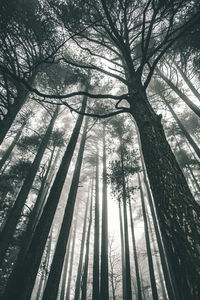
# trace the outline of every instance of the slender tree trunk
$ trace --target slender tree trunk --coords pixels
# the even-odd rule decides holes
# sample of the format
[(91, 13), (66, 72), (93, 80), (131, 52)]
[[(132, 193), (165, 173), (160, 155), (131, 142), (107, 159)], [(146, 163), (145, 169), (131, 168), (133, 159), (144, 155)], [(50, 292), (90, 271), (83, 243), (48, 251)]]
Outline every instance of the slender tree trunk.
[(128, 228), (127, 209), (127, 202), (126, 187), (124, 169), (124, 162), (123, 145), (122, 138), (121, 136), (119, 137), (120, 141), (120, 154), (121, 158), (122, 178), (122, 187), (123, 207), (123, 211), (124, 231), (124, 239), (125, 245), (124, 243), (125, 249), (125, 263), (126, 281), (126, 294), (127, 300), (132, 300), (132, 294), (131, 281), (130, 262), (129, 240)]
[(48, 127), (46, 132), (39, 147), (36, 155), (28, 173), (21, 188), (21, 189), (13, 206), (1, 234), (0, 241), (1, 245), (0, 250), (0, 265), (2, 264), (3, 260), (16, 228), (18, 222), (21, 216), (22, 212), (24, 206), (36, 175), (42, 159), (43, 155), (45, 151), (51, 135), (53, 128), (55, 122), (58, 114), (58, 107), (57, 107), (51, 120)]
[(174, 61), (176, 60), (173, 60), (173, 64), (174, 64), (178, 71), (181, 75), (185, 82), (188, 86), (196, 98), (200, 101), (200, 94), (193, 84), (192, 83), (188, 77), (189, 76), (186, 76), (182, 69), (183, 68), (180, 68), (178, 64)]
[(65, 299), (66, 283), (67, 277), (67, 273), (69, 265), (69, 256), (71, 244), (72, 239), (71, 238), (71, 232), (70, 230), (70, 235), (69, 240), (67, 246), (65, 258), (63, 267), (61, 287), (60, 300), (64, 300)]
[(108, 270), (108, 222), (107, 201), (107, 178), (106, 157), (106, 153), (105, 132), (105, 124), (103, 124), (103, 181), (102, 202), (102, 222), (101, 243), (101, 272), (100, 293), (100, 300), (109, 300), (109, 289)]
[(94, 252), (93, 259), (93, 277), (92, 296), (92, 300), (99, 300), (99, 149), (97, 144), (96, 162), (95, 187), (95, 211), (94, 230), (94, 247), (93, 254)]
[(176, 160), (166, 139), (163, 128), (161, 124), (160, 116), (157, 116), (151, 107), (144, 91), (140, 90), (129, 100), (131, 113), (135, 120), (139, 130), (141, 146), (144, 159), (156, 208), (158, 218), (162, 235), (170, 264), (173, 270), (180, 295), (182, 300), (188, 299), (197, 300), (200, 296), (199, 261), (200, 221), (200, 208), (193, 197), (181, 170)]
[[(56, 210), (62, 190), (68, 171), (70, 163), (72, 158), (79, 134), (83, 119), (83, 115), (79, 115), (77, 119), (76, 124), (73, 131), (65, 152), (63, 158), (46, 202), (44, 209), (37, 226), (32, 240), (24, 261), (23, 265), (21, 265), (21, 268), (16, 270), (13, 277), (11, 286), (7, 290), (6, 294), (4, 296), (4, 300), (16, 299), (17, 300), (27, 300), (31, 295), (35, 280), (38, 270), (45, 245), (52, 223)], [(86, 103), (87, 98), (85, 96), (83, 99), (81, 111), (83, 112), (85, 111)]]
[(87, 117), (85, 124), (82, 136), (79, 150), (76, 163), (74, 172), (70, 189), (66, 206), (62, 224), (61, 227), (60, 232), (57, 243), (50, 272), (42, 300), (52, 300), (56, 299), (59, 286), (60, 279), (62, 271), (62, 268), (66, 251), (66, 246), (68, 241), (74, 210), (77, 193), (83, 157), (86, 139), (88, 123), (88, 119)]
[(121, 255), (122, 271), (122, 285), (123, 299), (127, 299), (126, 292), (126, 280), (125, 263), (125, 255), (124, 250), (125, 252), (124, 245), (124, 235), (122, 219), (121, 209), (121, 205), (119, 202), (118, 206), (119, 210), (120, 229), (120, 233), (121, 249)]
[(140, 190), (140, 194), (142, 206), (142, 210), (143, 214), (144, 224), (145, 236), (147, 253), (149, 269), (150, 279), (151, 283), (152, 297), (153, 300), (158, 300), (158, 297), (156, 284), (154, 270), (153, 264), (152, 255), (150, 244), (149, 234), (148, 227), (146, 211), (144, 199), (144, 196), (140, 179), (140, 176), (138, 172), (138, 181)]
[[(29, 93), (29, 91), (22, 85), (21, 84), (18, 88), (18, 94), (14, 101), (14, 103), (10, 104), (6, 115), (5, 115), (4, 119), (0, 121), (0, 144), (2, 143), (7, 133), (15, 119), (18, 113), (21, 109), (25, 102)], [(37, 69), (34, 74), (29, 78), (28, 83), (31, 86), (33, 83), (35, 79), (37, 73)]]
[(10, 145), (5, 152), (2, 157), (0, 161), (0, 170), (1, 170), (9, 157), (12, 151), (16, 145), (20, 137), (24, 127), (25, 127), (26, 123), (27, 122), (23, 122), (22, 126), (21, 127), (18, 131)]
[(139, 271), (138, 260), (136, 245), (135, 236), (134, 227), (134, 223), (132, 213), (130, 197), (128, 198), (129, 202), (129, 210), (130, 216), (131, 228), (132, 234), (133, 248), (134, 256), (135, 270), (136, 274), (137, 288), (137, 300), (142, 300), (141, 283)]
[(198, 157), (200, 158), (200, 150), (198, 146), (193, 139), (190, 134), (189, 134), (184, 126), (177, 116), (176, 114), (168, 102), (167, 102), (162, 94), (160, 94), (160, 96), (171, 113), (181, 130), (188, 141), (192, 147)]
[(79, 299), (80, 293), (81, 284), (81, 280), (83, 265), (83, 258), (86, 235), (86, 231), (87, 219), (89, 203), (89, 189), (88, 191), (88, 200), (87, 198), (85, 213), (84, 217), (84, 221), (82, 233), (81, 244), (79, 257), (79, 261), (78, 266), (76, 279), (75, 283), (75, 287), (74, 300)]
[(68, 279), (66, 291), (66, 295), (65, 300), (70, 300), (70, 294), (71, 286), (72, 274), (73, 268), (74, 254), (76, 238), (77, 223), (79, 208), (79, 203), (81, 202), (78, 202), (77, 209), (76, 217), (74, 225), (74, 229), (73, 232), (74, 230), (72, 245), (70, 260), (70, 264), (69, 269)]
[(89, 221), (87, 233), (86, 246), (85, 260), (83, 270), (82, 283), (81, 288), (82, 292), (81, 296), (81, 300), (86, 300), (87, 298), (87, 287), (88, 271), (89, 259), (90, 241), (91, 228), (92, 222), (92, 214), (93, 204), (92, 206), (93, 198), (93, 179), (92, 182), (91, 197), (90, 204), (90, 208)]
[(198, 117), (200, 117), (200, 110), (186, 95), (176, 86), (172, 83), (172, 81), (167, 78), (160, 70), (156, 69), (156, 71), (161, 78), (165, 81), (176, 94), (185, 102)]

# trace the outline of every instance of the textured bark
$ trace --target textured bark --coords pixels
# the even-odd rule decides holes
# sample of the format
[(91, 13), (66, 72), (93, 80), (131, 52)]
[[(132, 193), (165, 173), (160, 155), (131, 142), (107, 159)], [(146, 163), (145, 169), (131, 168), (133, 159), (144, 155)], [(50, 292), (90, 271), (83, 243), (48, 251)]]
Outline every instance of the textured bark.
[(93, 204), (92, 206), (93, 198), (93, 179), (92, 182), (92, 188), (91, 192), (90, 207), (89, 221), (87, 233), (86, 246), (85, 257), (83, 270), (82, 281), (81, 288), (82, 292), (81, 296), (81, 300), (83, 300), (87, 299), (87, 287), (88, 271), (89, 259), (90, 241), (91, 230), (92, 222), (92, 214)]
[(106, 151), (105, 130), (105, 124), (103, 124), (103, 175), (102, 206), (102, 222), (101, 243), (101, 271), (100, 292), (100, 300), (109, 300), (109, 288), (108, 269), (108, 221), (107, 200), (107, 178), (106, 157)]
[(54, 300), (57, 296), (62, 269), (63, 264), (66, 251), (67, 241), (68, 243), (69, 234), (73, 217), (74, 210), (76, 199), (78, 188), (83, 157), (86, 139), (88, 122), (88, 118), (86, 120), (81, 140), (77, 158), (74, 171), (66, 206), (62, 223), (54, 255), (51, 268), (42, 300)]
[(0, 241), (1, 245), (0, 250), (0, 265), (2, 264), (3, 260), (4, 257), (16, 228), (18, 222), (21, 216), (22, 212), (24, 206), (36, 175), (42, 159), (43, 155), (45, 151), (51, 135), (53, 128), (55, 122), (58, 114), (58, 107), (57, 107), (51, 120), (49, 124), (46, 132), (43, 138), (39, 147), (36, 155), (32, 164), (24, 181), (16, 200), (12, 208), (1, 234)]
[(149, 270), (151, 285), (152, 295), (152, 299), (154, 300), (158, 300), (158, 296), (156, 283), (154, 269), (152, 257), (152, 255), (150, 243), (149, 232), (147, 218), (146, 210), (145, 206), (143, 190), (142, 187), (139, 172), (138, 175), (138, 180), (140, 191), (140, 196), (141, 200), (142, 208), (144, 222), (144, 226), (146, 245), (147, 253)]
[(170, 264), (172, 268), (181, 298), (183, 300), (187, 299), (196, 300), (200, 297), (199, 260), (200, 228), (199, 220), (200, 218), (200, 207), (195, 201), (188, 187), (187, 183), (166, 139), (159, 117), (153, 111), (149, 104), (144, 91), (140, 91), (130, 100), (131, 112), (137, 124), (140, 136), (142, 151), (151, 188), (155, 203), (158, 218), (162, 235)]
[(137, 300), (142, 300), (141, 283), (139, 269), (138, 260), (136, 244), (135, 238), (134, 227), (134, 223), (132, 213), (131, 202), (129, 197), (129, 210), (130, 216), (131, 228), (132, 236), (133, 248), (134, 256), (135, 270), (136, 274), (137, 288)]
[(165, 81), (176, 94), (185, 102), (198, 117), (200, 117), (200, 110), (186, 95), (175, 85), (174, 85), (172, 81), (167, 78), (160, 70), (156, 69), (156, 71), (161, 78)]
[(20, 137), (24, 127), (26, 124), (26, 122), (23, 122), (22, 126), (20, 128), (14, 138), (10, 145), (5, 152), (2, 157), (0, 161), (0, 171), (4, 165), (5, 164), (17, 143)]
[[(16, 299), (17, 300), (26, 300), (30, 298), (40, 263), (47, 239), (52, 223), (56, 210), (62, 190), (68, 171), (70, 163), (72, 158), (79, 134), (83, 119), (83, 115), (79, 115), (75, 126), (65, 152), (61, 163), (52, 186), (43, 211), (35, 231), (34, 235), (23, 264), (20, 269), (17, 269), (13, 277), (11, 288), (9, 288), (4, 296), (4, 300)], [(86, 97), (84, 97), (82, 105), (82, 112), (86, 111), (85, 110), (86, 104)]]
[(94, 230), (94, 245), (93, 266), (93, 277), (92, 296), (92, 300), (99, 300), (99, 149), (97, 144), (96, 163), (95, 183), (95, 211)]

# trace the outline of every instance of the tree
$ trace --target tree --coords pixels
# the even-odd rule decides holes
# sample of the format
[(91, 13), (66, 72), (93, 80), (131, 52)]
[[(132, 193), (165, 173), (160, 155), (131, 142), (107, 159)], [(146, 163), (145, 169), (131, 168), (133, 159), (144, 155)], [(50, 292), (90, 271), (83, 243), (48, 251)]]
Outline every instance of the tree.
[[(49, 194), (42, 214), (36, 228), (30, 245), (22, 265), (14, 270), (10, 283), (5, 292), (4, 299), (9, 299), (13, 297), (17, 299), (17, 297), (24, 300), (31, 295), (35, 280), (42, 256), (46, 242), (52, 223), (59, 200), (63, 185), (68, 172), (69, 167), (74, 151), (79, 134), (83, 119), (83, 115), (79, 115), (67, 146), (59, 168)], [(82, 112), (84, 112), (86, 104), (87, 99), (85, 96), (82, 103)]]

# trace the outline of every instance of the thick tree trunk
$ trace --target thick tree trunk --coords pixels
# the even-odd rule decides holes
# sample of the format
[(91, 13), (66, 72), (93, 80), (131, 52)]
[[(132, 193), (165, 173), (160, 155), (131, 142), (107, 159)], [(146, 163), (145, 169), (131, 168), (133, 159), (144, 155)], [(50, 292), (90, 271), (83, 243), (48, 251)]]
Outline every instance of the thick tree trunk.
[[(21, 268), (16, 270), (10, 287), (4, 296), (4, 300), (16, 299), (17, 300), (27, 300), (31, 295), (35, 280), (38, 270), (47, 239), (52, 223), (56, 210), (62, 190), (68, 171), (70, 163), (72, 158), (79, 134), (83, 119), (83, 115), (79, 115), (75, 126), (65, 152), (63, 158), (46, 202), (44, 209), (37, 226), (31, 243)], [(84, 112), (86, 105), (86, 98), (84, 96), (81, 111)]]
[(86, 120), (82, 136), (79, 150), (77, 158), (73, 176), (70, 189), (66, 206), (62, 223), (54, 255), (52, 263), (50, 272), (48, 278), (47, 284), (44, 293), (42, 300), (52, 300), (56, 299), (59, 286), (60, 279), (62, 271), (62, 268), (66, 251), (66, 246), (68, 241), (74, 210), (77, 193), (83, 157), (86, 139), (88, 122), (88, 118)]
[(120, 234), (121, 250), (121, 257), (122, 273), (122, 287), (123, 299), (127, 299), (126, 292), (126, 280), (125, 263), (125, 259), (124, 238), (123, 224), (122, 220), (121, 205), (120, 203), (118, 204), (119, 212), (120, 229)]
[(185, 102), (198, 117), (200, 117), (200, 110), (186, 95), (176, 86), (172, 83), (172, 81), (167, 78), (160, 70), (156, 69), (156, 71), (161, 78), (165, 81), (176, 94)]
[(133, 248), (134, 256), (135, 270), (136, 274), (137, 288), (137, 300), (142, 300), (141, 283), (139, 269), (138, 263), (138, 259), (136, 245), (135, 236), (134, 227), (134, 223), (132, 213), (131, 202), (129, 197), (129, 210), (130, 216), (131, 228), (132, 236)]
[(92, 296), (92, 300), (99, 300), (99, 149), (97, 144), (97, 147), (96, 152), (97, 150), (96, 157), (96, 165), (95, 184), (95, 211), (94, 230), (94, 237), (93, 264), (93, 277)]
[(154, 269), (152, 255), (150, 243), (149, 232), (147, 220), (147, 216), (146, 212), (144, 196), (142, 187), (139, 172), (138, 174), (138, 180), (140, 191), (140, 196), (141, 200), (142, 208), (144, 222), (144, 226), (146, 245), (147, 252), (149, 271), (150, 279), (151, 283), (152, 297), (153, 300), (158, 300), (158, 296), (156, 283)]
[(102, 222), (101, 243), (101, 272), (100, 293), (100, 300), (109, 300), (109, 289), (108, 270), (108, 221), (107, 200), (107, 178), (106, 157), (106, 152), (105, 131), (105, 124), (103, 124), (103, 181), (102, 202)]
[(160, 117), (156, 115), (150, 106), (146, 97), (145, 92), (140, 91), (130, 101), (130, 110), (137, 124), (140, 136), (141, 146), (153, 196), (160, 225), (161, 232), (169, 260), (174, 273), (180, 295), (182, 300), (190, 299), (195, 300), (200, 299), (199, 256), (200, 230), (200, 208), (194, 199), (188, 187), (187, 183), (167, 141), (161, 124)]
[(45, 151), (51, 135), (53, 128), (55, 122), (58, 114), (58, 107), (57, 107), (51, 120), (48, 127), (46, 132), (39, 147), (36, 155), (28, 173), (21, 188), (21, 189), (13, 206), (6, 222), (0, 237), (0, 245), (1, 243), (0, 252), (0, 265), (2, 264), (3, 260), (4, 257), (16, 228), (18, 222), (21, 216), (22, 212), (24, 206), (36, 175), (42, 159), (43, 155)]
[(88, 272), (89, 258), (90, 242), (90, 238), (92, 222), (92, 214), (93, 204), (92, 206), (93, 198), (93, 179), (92, 182), (91, 197), (90, 204), (90, 208), (89, 221), (87, 233), (86, 246), (85, 257), (83, 270), (82, 281), (81, 288), (82, 292), (81, 296), (81, 300), (86, 300), (87, 298), (87, 284)]
[(5, 152), (2, 157), (0, 161), (0, 171), (4, 165), (9, 157), (12, 151), (16, 145), (20, 137), (24, 127), (26, 124), (26, 122), (24, 122), (21, 127), (18, 131), (10, 145)]
[(168, 102), (167, 102), (162, 94), (160, 94), (160, 96), (171, 113), (181, 130), (184, 135), (195, 152), (198, 157), (200, 158), (200, 150), (198, 146), (195, 142), (182, 123), (179, 119), (178, 117)]

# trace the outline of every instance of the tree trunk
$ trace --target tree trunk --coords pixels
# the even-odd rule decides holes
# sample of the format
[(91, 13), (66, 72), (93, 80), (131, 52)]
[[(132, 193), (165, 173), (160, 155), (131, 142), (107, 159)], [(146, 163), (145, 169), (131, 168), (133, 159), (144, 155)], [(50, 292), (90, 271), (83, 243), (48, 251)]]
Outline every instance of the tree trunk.
[(92, 296), (92, 300), (99, 300), (99, 149), (97, 144), (96, 162), (96, 166), (95, 183), (95, 208), (94, 233), (94, 237), (93, 266), (93, 277)]
[(141, 146), (144, 159), (149, 179), (158, 217), (161, 231), (168, 257), (174, 273), (180, 295), (182, 300), (190, 299), (193, 300), (200, 298), (199, 259), (199, 243), (200, 227), (199, 223), (200, 215), (200, 208), (194, 199), (189, 189), (186, 181), (166, 139), (163, 128), (161, 124), (160, 117), (155, 114), (148, 102), (146, 95), (144, 91), (139, 91), (130, 101), (130, 110), (137, 124), (140, 136)]
[(139, 271), (138, 260), (136, 245), (134, 229), (134, 223), (132, 213), (132, 211), (130, 197), (129, 198), (129, 208), (130, 218), (131, 226), (132, 236), (133, 248), (134, 256), (135, 270), (136, 274), (137, 288), (137, 300), (142, 300), (141, 283)]
[(73, 237), (71, 253), (70, 262), (68, 278), (66, 293), (66, 295), (65, 300), (70, 300), (71, 281), (72, 279), (73, 264), (74, 258), (74, 252), (75, 248), (76, 236), (77, 223), (79, 208), (79, 203), (81, 202), (78, 202), (77, 209), (76, 217), (74, 225), (74, 233)]
[(154, 269), (152, 257), (152, 253), (151, 251), (149, 233), (147, 219), (145, 204), (144, 200), (144, 196), (142, 187), (139, 172), (138, 175), (138, 180), (140, 191), (140, 195), (141, 199), (142, 209), (144, 222), (144, 226), (146, 245), (147, 253), (149, 269), (150, 279), (151, 283), (152, 297), (153, 300), (158, 300), (157, 288), (156, 285)]
[(176, 94), (185, 102), (198, 117), (200, 117), (200, 110), (186, 95), (176, 86), (172, 83), (172, 81), (167, 78), (160, 70), (156, 69), (156, 71), (161, 78), (165, 81)]
[(36, 155), (28, 173), (21, 188), (21, 189), (13, 206), (1, 234), (0, 241), (1, 245), (0, 250), (0, 265), (2, 264), (3, 260), (16, 228), (18, 222), (21, 216), (22, 212), (24, 206), (36, 175), (42, 159), (43, 155), (45, 151), (51, 135), (53, 128), (55, 122), (58, 114), (58, 107), (57, 107), (51, 120), (48, 127), (46, 132), (39, 147)]
[(107, 201), (107, 179), (106, 158), (106, 153), (105, 132), (105, 124), (103, 124), (103, 181), (102, 202), (102, 222), (101, 243), (101, 272), (100, 293), (100, 300), (109, 300), (109, 289), (108, 270), (108, 222)]
[(85, 124), (82, 136), (79, 150), (77, 158), (73, 176), (69, 193), (67, 202), (63, 219), (55, 251), (52, 263), (50, 272), (48, 278), (47, 284), (44, 293), (42, 300), (52, 300), (56, 299), (59, 286), (60, 279), (62, 271), (62, 268), (66, 251), (66, 246), (68, 241), (74, 210), (77, 193), (83, 157), (86, 139), (88, 122), (88, 118), (87, 117)]
[(75, 283), (75, 287), (74, 300), (79, 299), (80, 294), (81, 280), (82, 273), (83, 261), (84, 247), (85, 243), (86, 231), (87, 219), (89, 203), (89, 190), (88, 192), (88, 198), (86, 204), (85, 214), (84, 217), (84, 221), (82, 233), (81, 243), (80, 250), (79, 261), (78, 266), (76, 279)]
[[(2, 143), (7, 133), (15, 119), (18, 113), (21, 109), (25, 102), (29, 93), (29, 91), (22, 85), (21, 85), (16, 89), (18, 90), (17, 92), (18, 94), (15, 100), (14, 99), (14, 103), (10, 104), (6, 115), (5, 116), (0, 122), (0, 126), (1, 130), (0, 131), (0, 144)], [(35, 71), (33, 75), (29, 78), (28, 83), (31, 86), (33, 83), (37, 74), (37, 71)]]
[(2, 157), (0, 161), (0, 171), (4, 165), (9, 157), (12, 151), (16, 145), (20, 137), (24, 127), (26, 125), (26, 121), (25, 123), (24, 121), (21, 127), (18, 131), (10, 145), (5, 152)]
[[(4, 300), (16, 299), (17, 300), (27, 300), (31, 295), (35, 280), (38, 270), (47, 239), (52, 223), (56, 210), (62, 190), (68, 171), (70, 163), (72, 158), (79, 134), (83, 119), (83, 115), (79, 115), (77, 119), (76, 124), (73, 131), (65, 152), (61, 163), (48, 197), (42, 214), (37, 226), (31, 243), (21, 268), (16, 270), (13, 278), (11, 287), (7, 291), (6, 295), (4, 295)], [(81, 111), (84, 112), (86, 105), (86, 97), (83, 98)]]
[(69, 256), (71, 244), (72, 239), (71, 238), (71, 232), (70, 230), (70, 235), (69, 240), (67, 244), (66, 254), (65, 256), (63, 268), (62, 275), (61, 287), (60, 300), (64, 300), (65, 298), (66, 285), (67, 273), (69, 265)]
[(200, 150), (199, 148), (193, 139), (187, 131), (183, 124), (182, 123), (179, 119), (174, 111), (168, 102), (167, 102), (162, 94), (160, 94), (160, 96), (171, 113), (181, 130), (188, 141), (198, 157), (200, 158)]
[(122, 219), (121, 209), (121, 205), (119, 202), (118, 206), (119, 210), (120, 229), (120, 233), (121, 249), (121, 255), (122, 271), (122, 285), (123, 299), (127, 299), (126, 292), (126, 280), (125, 263), (124, 242), (124, 235)]
[(127, 210), (127, 202), (126, 187), (124, 169), (124, 160), (123, 145), (122, 138), (123, 137), (119, 136), (120, 142), (120, 156), (121, 160), (122, 176), (122, 194), (123, 200), (122, 198), (123, 204), (123, 211), (124, 231), (124, 239), (125, 245), (124, 243), (125, 255), (125, 263), (126, 283), (126, 299), (128, 300), (132, 300), (132, 294), (131, 281), (130, 264), (130, 260), (129, 241), (128, 229)]
[(85, 260), (83, 270), (82, 283), (81, 288), (82, 292), (81, 296), (81, 300), (86, 300), (87, 298), (87, 285), (88, 271), (89, 259), (90, 241), (91, 228), (92, 222), (92, 214), (93, 204), (92, 206), (93, 198), (93, 179), (92, 181), (91, 197), (90, 204), (90, 208), (89, 221), (87, 235), (86, 243), (86, 247)]

